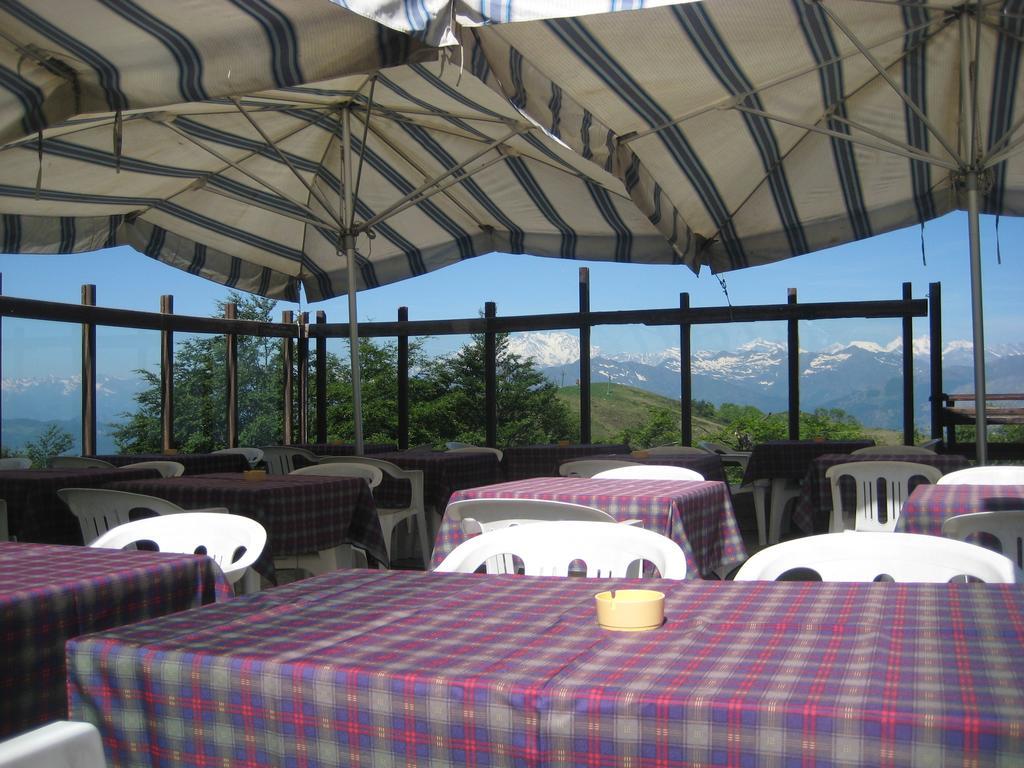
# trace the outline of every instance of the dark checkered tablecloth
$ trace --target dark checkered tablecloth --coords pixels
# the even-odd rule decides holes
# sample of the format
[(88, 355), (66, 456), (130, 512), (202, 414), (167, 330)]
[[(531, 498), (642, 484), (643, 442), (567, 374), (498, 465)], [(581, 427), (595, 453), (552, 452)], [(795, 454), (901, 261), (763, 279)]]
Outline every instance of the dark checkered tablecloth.
[(798, 480), (803, 478), (811, 462), (819, 456), (826, 454), (848, 454), (859, 448), (874, 445), (874, 440), (840, 441), (822, 441), (810, 440), (790, 441), (768, 441), (754, 446), (742, 481), (746, 484), (762, 479), (783, 478)]
[(1018, 485), (926, 485), (917, 487), (905, 502), (900, 516), (897, 521), (896, 530), (902, 532), (941, 535), (942, 524), (947, 518), (957, 515), (975, 512), (1007, 510), (1024, 510), (1024, 486)]
[[(442, 512), (452, 493), (458, 490), (491, 484), (500, 479), (498, 458), (495, 454), (488, 452), (460, 452), (450, 453), (442, 451), (411, 450), (377, 454), (373, 457), (389, 461), (406, 470), (421, 470), (424, 474), (424, 493), (426, 505)], [(395, 480), (386, 477), (374, 493), (381, 507), (403, 507), (409, 503), (409, 482)]]
[(145, 479), (160, 477), (155, 469), (130, 469), (76, 468), (71, 469), (19, 470), (0, 470), (0, 498), (7, 501), (10, 534), (20, 541), (28, 541), (61, 544), (83, 544), (81, 528), (77, 520), (57, 495), (58, 489), (74, 487), (97, 488), (117, 480)]
[(232, 513), (254, 518), (268, 530), (268, 547), (256, 568), (264, 576), (270, 573), (271, 557), (304, 554), (346, 544), (358, 546), (383, 563), (388, 563), (382, 533), (373, 498), (365, 481), (357, 478), (304, 475), (269, 475), (260, 480), (246, 480), (242, 474), (210, 474), (115, 483), (107, 487), (165, 498), (186, 508), (224, 506)]
[(184, 466), (184, 474), (189, 475), (234, 472), (242, 472), (250, 468), (249, 463), (242, 454), (202, 453), (190, 454), (184, 453), (176, 454), (133, 454), (95, 455), (94, 457), (111, 463), (118, 467), (133, 463), (145, 461), (174, 461), (180, 463)]
[[(793, 512), (792, 522), (806, 533), (827, 531), (832, 510), (831, 484), (826, 477), (826, 471), (831, 467), (842, 463), (866, 461), (905, 461), (923, 464), (940, 469), (943, 474), (968, 467), (969, 463), (965, 457), (952, 454), (877, 454), (826, 454), (813, 460), (801, 484), (801, 493)], [(852, 508), (854, 497), (852, 487), (848, 501), (845, 487), (841, 483), (840, 488), (843, 492), (844, 503), (848, 503), (847, 509)]]
[(595, 625), (593, 594), (611, 587), (636, 586), (637, 581), (343, 570), (218, 605), (71, 641), (68, 651), (72, 717), (98, 724), (112, 764), (195, 766), (428, 766), (667, 768), (686, 766), (1015, 766), (1024, 764), (1024, 595), (1018, 585), (659, 581), (650, 585), (666, 593), (666, 623), (654, 632), (612, 633)]
[[(318, 455), (339, 456), (355, 456), (355, 444), (337, 443), (301, 443), (294, 446), (308, 450)], [(372, 456), (382, 453), (393, 452), (397, 450), (397, 444), (373, 443), (364, 443), (363, 455)]]
[(615, 459), (649, 465), (664, 465), (681, 467), (691, 469), (701, 474), (707, 480), (726, 482), (726, 478), (724, 472), (721, 457), (717, 454), (710, 453), (642, 455), (638, 456), (631, 453), (613, 454), (585, 458)]
[[(686, 556), (688, 578), (698, 578), (720, 568), (727, 568), (746, 560), (746, 552), (733, 510), (728, 486), (721, 482), (698, 482), (666, 480), (621, 480), (559, 477), (521, 480), (462, 491), (453, 494), (451, 501), (479, 498), (527, 498), (555, 500), (596, 507), (620, 520), (640, 519), (644, 528), (663, 534), (679, 544)], [(432, 561), (436, 567), (466, 537), (460, 526), (445, 516), (437, 535)]]
[(228, 599), (233, 591), (218, 567), (209, 558), (168, 553), (127, 551), (0, 541), (0, 738), (67, 716), (65, 644), (69, 638)]
[(584, 458), (604, 454), (629, 453), (629, 448), (624, 444), (575, 444), (565, 445), (549, 444), (545, 445), (516, 446), (503, 449), (502, 463), (505, 480), (517, 480), (538, 477), (553, 477), (559, 475), (559, 465), (564, 461), (576, 458)]

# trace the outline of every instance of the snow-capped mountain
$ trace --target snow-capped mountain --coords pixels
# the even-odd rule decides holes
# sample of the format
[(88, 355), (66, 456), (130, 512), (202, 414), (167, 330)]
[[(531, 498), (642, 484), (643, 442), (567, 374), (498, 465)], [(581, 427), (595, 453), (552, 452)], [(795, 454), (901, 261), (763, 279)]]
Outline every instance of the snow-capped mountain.
[[(802, 408), (834, 407), (846, 410), (868, 426), (897, 428), (901, 423), (902, 395), (902, 338), (886, 344), (862, 341), (834, 344), (821, 351), (800, 350)], [(729, 351), (696, 350), (692, 362), (693, 398), (718, 404), (729, 402), (753, 405), (767, 412), (787, 409), (788, 390), (786, 374), (787, 352), (785, 344), (758, 339)], [(648, 390), (671, 398), (679, 398), (680, 349), (671, 347), (659, 351), (630, 354), (591, 355), (592, 381), (609, 381)], [(578, 381), (578, 336), (565, 332), (556, 334), (531, 333), (529, 348), (544, 350), (544, 357), (533, 357), (551, 381), (559, 385)], [(1024, 344), (992, 347), (986, 351), (988, 391), (1016, 392), (1024, 388)], [(944, 343), (944, 385), (947, 392), (968, 392), (973, 390), (973, 355), (971, 342), (958, 340)], [(926, 423), (928, 413), (929, 359), (929, 338), (914, 339), (915, 399), (919, 421)], [(528, 358), (527, 346), (514, 337), (513, 350)], [(553, 366), (541, 360), (560, 360)]]

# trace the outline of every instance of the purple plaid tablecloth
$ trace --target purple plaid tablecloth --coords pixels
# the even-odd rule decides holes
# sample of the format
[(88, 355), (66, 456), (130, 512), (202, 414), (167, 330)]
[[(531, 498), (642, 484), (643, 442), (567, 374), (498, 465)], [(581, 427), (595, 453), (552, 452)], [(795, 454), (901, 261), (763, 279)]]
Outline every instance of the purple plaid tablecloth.
[[(669, 480), (622, 480), (558, 477), (516, 481), (461, 491), (452, 495), (451, 501), (480, 498), (529, 498), (555, 500), (596, 507), (620, 520), (640, 519), (644, 528), (663, 534), (679, 544), (686, 556), (688, 578), (697, 578), (720, 568), (727, 568), (746, 560), (746, 553), (733, 510), (728, 486), (720, 482), (696, 482)], [(436, 567), (466, 537), (460, 526), (445, 516), (437, 535), (432, 561)]]
[(551, 477), (558, 476), (560, 463), (567, 460), (606, 454), (616, 454), (630, 453), (626, 444), (572, 444), (568, 445), (546, 444), (542, 445), (516, 446), (503, 449), (502, 463), (506, 480), (528, 479), (535, 477)]
[(7, 542), (0, 542), (0, 733), (0, 738), (67, 716), (65, 644), (70, 638), (227, 599), (234, 593), (223, 574), (210, 558), (188, 555)]
[[(377, 454), (373, 457), (389, 461), (406, 470), (421, 470), (424, 474), (424, 493), (426, 505), (441, 512), (446, 506), (450, 497), (455, 491), (494, 483), (499, 479), (499, 463), (496, 455), (489, 452), (461, 452), (449, 453), (442, 451), (411, 450)], [(409, 483), (386, 477), (374, 493), (381, 507), (401, 507), (409, 504)]]
[[(831, 467), (843, 463), (865, 461), (904, 461), (918, 463), (939, 468), (943, 474), (968, 467), (969, 463), (965, 457), (953, 454), (875, 454), (825, 454), (814, 459), (801, 483), (801, 493), (793, 512), (792, 522), (806, 533), (827, 531), (832, 508), (831, 485), (826, 476), (826, 471)], [(843, 492), (844, 504), (847, 499), (844, 483), (839, 486)], [(848, 503), (852, 506), (854, 502), (852, 487)]]
[(155, 469), (128, 469), (77, 468), (73, 469), (7, 470), (0, 472), (0, 498), (7, 501), (10, 534), (19, 540), (59, 544), (83, 544), (81, 528), (77, 520), (57, 495), (58, 490), (71, 487), (98, 488), (117, 480), (128, 480), (160, 477)]
[[(294, 446), (313, 452), (318, 455), (349, 456), (355, 455), (355, 444), (335, 443), (301, 443)], [(397, 444), (373, 443), (364, 443), (363, 455), (371, 456), (382, 453), (393, 452), (397, 450)]]
[(701, 474), (707, 480), (726, 482), (726, 479), (720, 455), (707, 452), (699, 454), (663, 454), (640, 456), (628, 453), (603, 455), (595, 458), (623, 460), (648, 465), (665, 465), (681, 467), (691, 469)]
[(444, 765), (533, 768), (669, 768), (685, 766), (1011, 766), (1024, 764), (1024, 597), (1020, 586), (983, 584), (856, 584), (672, 581), (648, 582), (666, 594), (666, 623), (654, 632), (614, 633), (596, 626), (593, 594), (636, 581), (343, 570), (214, 606), (74, 640), (67, 647), (72, 717), (98, 724), (112, 765), (249, 767), (291, 765), (307, 768)]
[(269, 475), (258, 481), (246, 480), (242, 474), (210, 474), (139, 481), (112, 483), (107, 487), (165, 498), (186, 508), (224, 506), (232, 513), (254, 518), (268, 530), (268, 545), (256, 568), (265, 575), (271, 573), (272, 556), (299, 555), (345, 544), (358, 546), (382, 563), (388, 562), (381, 529), (373, 498), (366, 482), (357, 478), (304, 475)]
[(948, 518), (957, 515), (975, 512), (1024, 509), (1024, 486), (1018, 485), (924, 485), (916, 488), (905, 502), (895, 529), (902, 532), (940, 535), (943, 522)]
[(237, 454), (205, 453), (186, 454), (188, 453), (168, 454), (157, 453), (153, 454), (131, 454), (95, 455), (94, 457), (111, 463), (118, 467), (137, 462), (148, 461), (174, 461), (180, 463), (184, 466), (184, 474), (189, 475), (234, 472), (242, 472), (250, 468), (249, 463), (243, 455)]
[(849, 454), (855, 449), (874, 445), (874, 440), (838, 441), (824, 441), (808, 440), (790, 441), (770, 441), (754, 445), (743, 479), (744, 484), (752, 483), (757, 480), (779, 478), (799, 480), (804, 477), (811, 462), (819, 456), (826, 454)]

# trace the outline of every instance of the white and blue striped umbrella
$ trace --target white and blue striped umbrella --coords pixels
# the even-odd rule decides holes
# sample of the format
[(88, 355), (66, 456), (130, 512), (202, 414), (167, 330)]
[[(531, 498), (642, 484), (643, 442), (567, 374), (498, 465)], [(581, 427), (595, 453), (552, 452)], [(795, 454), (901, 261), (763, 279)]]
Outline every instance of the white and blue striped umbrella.
[(435, 62), (384, 69), (375, 76), (354, 76), (225, 99), (82, 116), (7, 145), (0, 154), (0, 252), (80, 252), (127, 243), (153, 258), (245, 291), (295, 300), (301, 283), (310, 302), (346, 293), (349, 284), (341, 232), (343, 110), (350, 109), (358, 289), (383, 285), (493, 251), (573, 259), (682, 263), (684, 255), (673, 248), (632, 202), (620, 181), (545, 134), (495, 91), (457, 67)]
[[(695, 238), (696, 262), (723, 271), (775, 261), (929, 220), (965, 205), (962, 181), (972, 166), (981, 173), (981, 213), (1024, 214), (1024, 157), (1020, 152), (1024, 106), (1020, 73), (1024, 28), (1024, 1), (955, 4), (874, 0), (713, 0), (625, 10), (631, 5), (604, 1), (471, 3), (463, 0), (381, 3), (346, 0), (344, 6), (434, 44), (459, 44), (467, 66), (567, 144), (622, 179), (636, 203), (673, 243), (686, 233)], [(962, 115), (961, 31), (976, 87), (962, 91), (974, 102), (976, 149), (968, 149)]]
[(0, 144), (54, 125), (79, 114), (134, 109), (210, 99), (312, 82), (406, 62), (416, 47), (407, 37), (360, 16), (320, 2), (302, 0), (5, 0), (0, 3)]

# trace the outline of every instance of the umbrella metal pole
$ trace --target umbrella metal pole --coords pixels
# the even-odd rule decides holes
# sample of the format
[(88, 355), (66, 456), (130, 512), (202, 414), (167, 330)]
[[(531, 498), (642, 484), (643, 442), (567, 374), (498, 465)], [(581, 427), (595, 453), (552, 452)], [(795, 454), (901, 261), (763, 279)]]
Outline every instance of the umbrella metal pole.
[(359, 355), (356, 296), (357, 290), (355, 240), (352, 229), (354, 221), (354, 207), (352, 182), (351, 131), (350, 108), (345, 108), (343, 115), (343, 152), (342, 159), (343, 195), (344, 203), (342, 237), (347, 259), (349, 333), (350, 351), (350, 363), (352, 386), (355, 454), (359, 456), (364, 454), (361, 390), (361, 373)]
[(976, 171), (970, 171), (967, 176), (967, 193), (970, 259), (975, 392), (976, 420), (976, 458), (979, 465), (987, 464), (987, 439), (985, 361), (985, 354), (983, 320), (982, 285), (978, 189), (978, 175)]

